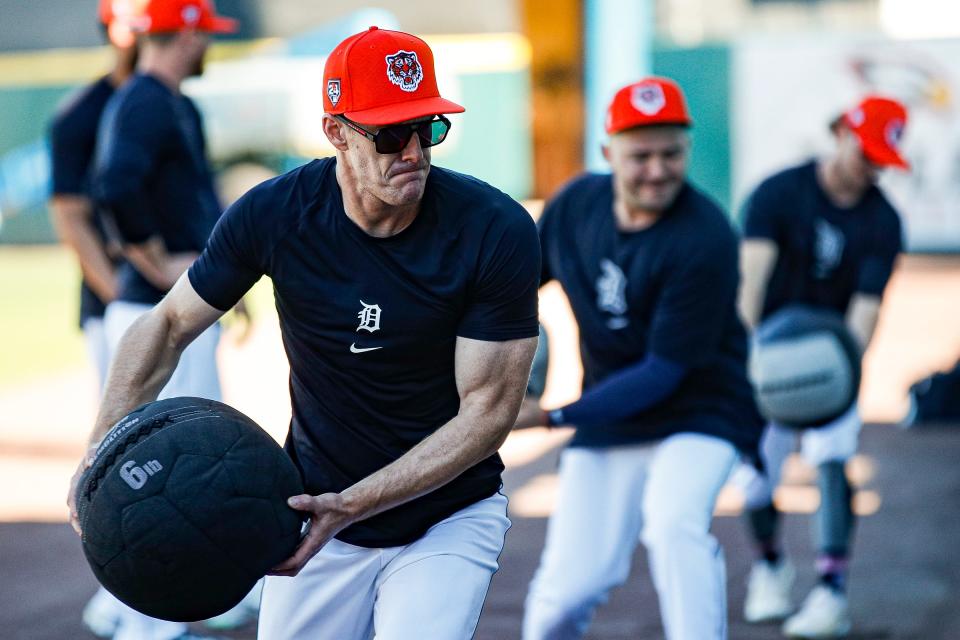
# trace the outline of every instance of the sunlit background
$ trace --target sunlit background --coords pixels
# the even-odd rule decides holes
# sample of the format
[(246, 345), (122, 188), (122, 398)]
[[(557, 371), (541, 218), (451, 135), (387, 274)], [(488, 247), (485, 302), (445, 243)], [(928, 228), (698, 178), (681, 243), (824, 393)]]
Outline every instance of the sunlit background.
[[(671, 76), (684, 87), (695, 122), (691, 178), (738, 219), (743, 198), (765, 175), (830, 149), (829, 120), (862, 95), (873, 91), (897, 97), (911, 110), (903, 148), (915, 171), (884, 176), (883, 185), (904, 217), (908, 250), (889, 287), (876, 339), (866, 359), (861, 408), (868, 422), (895, 423), (904, 415), (908, 385), (929, 372), (951, 368), (960, 354), (960, 151), (960, 3), (956, 0), (551, 0), (385, 0), (367, 8), (346, 0), (219, 0), (218, 12), (241, 19), (242, 32), (213, 46), (204, 76), (187, 82), (186, 91), (201, 108), (224, 202), (229, 203), (258, 181), (332, 152), (320, 129), (324, 56), (343, 38), (372, 24), (418, 33), (434, 48), (441, 92), (468, 108), (454, 118), (450, 138), (433, 152), (434, 163), (478, 176), (525, 203), (533, 215), (560, 184), (585, 168), (601, 171), (602, 111), (616, 87), (647, 73)], [(72, 257), (57, 244), (48, 215), (49, 165), (46, 125), (59, 102), (108, 68), (110, 58), (95, 21), (96, 0), (0, 0), (0, 488), (0, 522), (64, 522), (64, 491), (96, 412), (97, 385), (76, 324), (78, 270)], [(225, 333), (219, 355), (226, 401), (248, 413), (280, 440), (289, 416), (285, 362), (268, 281), (253, 290), (254, 327), (249, 332), (234, 323)], [(575, 331), (561, 290), (546, 289), (540, 305), (552, 346), (546, 403), (556, 406), (578, 396), (580, 374)], [(776, 499), (785, 512), (812, 513), (820, 501), (810, 468), (792, 458)], [(513, 493), (511, 507), (519, 516), (542, 517), (550, 512), (557, 477), (549, 472), (534, 475)], [(509, 467), (521, 467), (560, 445), (570, 434), (533, 431), (513, 435), (502, 450)], [(867, 518), (882, 508), (884, 496), (871, 487), (878, 461), (859, 455), (847, 468), (857, 490), (856, 511)], [(721, 496), (718, 515), (737, 515), (743, 499), (730, 487)]]

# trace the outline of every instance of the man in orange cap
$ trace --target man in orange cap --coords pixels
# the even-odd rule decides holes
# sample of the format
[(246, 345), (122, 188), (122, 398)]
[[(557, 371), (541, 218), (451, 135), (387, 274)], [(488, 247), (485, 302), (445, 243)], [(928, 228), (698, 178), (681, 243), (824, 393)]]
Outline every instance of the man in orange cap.
[[(113, 66), (109, 73), (75, 94), (58, 111), (50, 125), (52, 184), (51, 215), (60, 239), (76, 254), (82, 275), (80, 294), (80, 324), (101, 385), (106, 375), (108, 351), (103, 322), (104, 307), (116, 297), (119, 252), (108, 238), (99, 209), (94, 205), (90, 193), (90, 177), (99, 121), (107, 101), (134, 72), (137, 56), (137, 45), (129, 24), (134, 11), (133, 0), (100, 0), (98, 18), (113, 52)], [(118, 619), (117, 601), (102, 587), (84, 609), (83, 622), (96, 636), (109, 637), (114, 633)]]
[(735, 309), (738, 282), (737, 237), (724, 212), (686, 180), (690, 119), (680, 87), (667, 78), (649, 77), (619, 90), (608, 107), (606, 129), (610, 140), (603, 150), (613, 174), (589, 174), (576, 178), (548, 203), (539, 224), (543, 263), (541, 282), (560, 281), (578, 323), (584, 374), (583, 395), (574, 403), (546, 412), (532, 398), (524, 402), (515, 428), (572, 425), (577, 431), (561, 457), (559, 493), (540, 564), (527, 596), (523, 628), (524, 640), (577, 638), (584, 634), (596, 607), (605, 601), (610, 590), (626, 580), (635, 546), (641, 538), (647, 547), (666, 637), (671, 640), (705, 640), (726, 638), (725, 570), (722, 550), (709, 531), (716, 498), (740, 452), (754, 452), (762, 424), (746, 374), (747, 339)]
[(500, 494), (502, 463), (496, 452), (516, 419), (536, 345), (539, 250), (535, 226), (527, 213), (510, 197), (471, 177), (430, 165), (430, 147), (444, 142), (452, 123), (443, 115), (464, 109), (439, 95), (431, 50), (419, 37), (375, 27), (346, 39), (332, 51), (325, 65), (323, 128), (336, 157), (314, 161), (251, 190), (225, 213), (198, 260), (153, 310), (129, 331), (120, 346), (90, 443), (97, 443), (113, 423), (143, 401), (153, 399), (171, 374), (179, 352), (230, 308), (263, 274), (272, 278), (289, 369), (293, 413), (286, 448), (302, 474), (308, 494), (290, 497), (289, 504), (310, 517), (310, 529), (293, 556), (275, 568), (264, 587), (258, 635), (271, 640), (310, 638), (471, 638), (509, 526), (504, 495)]
[[(907, 112), (898, 101), (871, 95), (833, 121), (831, 128), (837, 144), (832, 155), (785, 170), (760, 183), (745, 206), (740, 305), (743, 318), (752, 328), (784, 306), (799, 304), (827, 309), (844, 315), (849, 328), (865, 351), (874, 332), (882, 296), (901, 248), (901, 223), (896, 211), (875, 184), (881, 171), (888, 167), (909, 168), (898, 147), (907, 119)], [(854, 520), (850, 502), (853, 495), (844, 471), (844, 463), (855, 454), (861, 423), (856, 406), (827, 426), (800, 431), (803, 457), (817, 468), (821, 499), (816, 518), (817, 567), (820, 578), (800, 610), (785, 622), (783, 630), (788, 636), (824, 638), (840, 637), (849, 633), (851, 622), (845, 592), (848, 558)], [(744, 480), (751, 529), (760, 555), (751, 572), (744, 614), (750, 623), (781, 619), (793, 612), (790, 596), (795, 570), (781, 553), (777, 536), (778, 514), (772, 502), (772, 492), (778, 483), (783, 460), (794, 447), (798, 432), (773, 423), (764, 432), (761, 449), (765, 475), (748, 468)]]

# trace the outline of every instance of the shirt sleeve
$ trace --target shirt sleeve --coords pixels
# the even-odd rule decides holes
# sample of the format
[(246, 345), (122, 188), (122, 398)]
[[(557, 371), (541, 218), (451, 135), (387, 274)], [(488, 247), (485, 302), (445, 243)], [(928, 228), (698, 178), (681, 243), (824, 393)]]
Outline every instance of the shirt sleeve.
[(744, 206), (742, 224), (744, 238), (767, 239), (779, 242), (781, 238), (781, 232), (780, 216), (784, 207), (782, 194), (774, 183), (767, 181), (762, 184), (750, 195)]
[(734, 312), (738, 282), (737, 245), (732, 234), (705, 234), (697, 244), (689, 244), (687, 249), (668, 269), (652, 318), (648, 351), (666, 360), (688, 368), (696, 368), (713, 357), (730, 314)]
[(52, 194), (86, 195), (86, 178), (90, 165), (92, 150), (92, 140), (86, 140), (82, 129), (65, 116), (59, 116), (52, 122), (50, 129)]
[(671, 395), (678, 388), (686, 373), (686, 369), (682, 366), (659, 357), (651, 353), (640, 362), (621, 369), (589, 389), (576, 402), (548, 413), (550, 425), (573, 424), (579, 426), (606, 425), (632, 417), (658, 404)]
[(504, 223), (491, 225), (483, 241), (479, 256), (470, 301), (458, 328), (458, 336), (479, 340), (502, 341), (538, 336), (538, 292), (541, 269), (540, 246), (536, 227), (529, 215), (517, 205), (503, 214), (508, 220)]
[(902, 250), (903, 245), (901, 224), (898, 215), (891, 209), (892, 216), (889, 223), (876, 230), (877, 235), (871, 252), (865, 256), (858, 275), (857, 291), (870, 295), (881, 296), (892, 274), (897, 257)]
[(174, 134), (167, 125), (170, 119), (157, 107), (150, 108), (143, 100), (142, 110), (132, 101), (119, 103), (110, 102), (104, 113), (99, 129), (92, 192), (97, 203), (111, 213), (123, 240), (135, 244), (142, 243), (157, 232), (156, 212), (144, 188), (147, 177), (154, 166), (167, 138)]
[(195, 291), (210, 305), (222, 311), (226, 311), (233, 307), (267, 270), (270, 236), (265, 230), (257, 228), (256, 204), (253, 192), (248, 192), (222, 215), (208, 240), (204, 250), (188, 271), (188, 277)]

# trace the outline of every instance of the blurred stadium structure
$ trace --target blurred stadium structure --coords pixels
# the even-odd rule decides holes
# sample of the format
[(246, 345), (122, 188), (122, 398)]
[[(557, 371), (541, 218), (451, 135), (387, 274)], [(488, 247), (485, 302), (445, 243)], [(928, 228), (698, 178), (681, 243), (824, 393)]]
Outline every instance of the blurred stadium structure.
[[(382, 9), (362, 9), (345, 0), (317, 3), (294, 0), (220, 0), (222, 12), (240, 17), (245, 27), (235, 40), (216, 45), (205, 77), (192, 81), (187, 91), (198, 100), (206, 117), (213, 158), (220, 168), (251, 162), (278, 172), (330, 151), (320, 131), (320, 82), (324, 55), (340, 38), (374, 23), (424, 34), (436, 49), (443, 89), (468, 105), (468, 112), (456, 120), (448, 143), (434, 152), (437, 163), (478, 176), (518, 198), (545, 197), (586, 163), (596, 168), (596, 101), (604, 105), (617, 76), (645, 70), (674, 77), (686, 88), (696, 122), (692, 177), (735, 213), (744, 195), (763, 175), (829, 147), (827, 121), (858, 96), (871, 91), (893, 94), (911, 106), (911, 121), (904, 144), (916, 171), (886, 177), (887, 187), (906, 217), (910, 249), (949, 253), (960, 247), (960, 219), (950, 208), (960, 195), (960, 119), (956, 115), (960, 76), (960, 4), (952, 0), (500, 0), (490, 3), (458, 2), (454, 11), (423, 0), (379, 2)], [(1, 1), (0, 43), (0, 243), (52, 242), (53, 236), (45, 215), (48, 173), (44, 127), (60, 99), (104, 68), (106, 59), (93, 18), (94, 0)], [(654, 29), (620, 30), (615, 46), (605, 36), (620, 15), (651, 16)]]
[[(397, 17), (383, 10), (363, 10), (287, 39), (264, 39), (218, 45), (203, 77), (188, 81), (185, 91), (197, 100), (205, 116), (210, 153), (221, 168), (253, 162), (278, 172), (295, 166), (310, 158), (333, 153), (321, 131), (323, 65), (326, 53), (341, 39), (374, 23), (387, 28), (399, 28)], [(428, 37), (440, 61), (438, 71), (444, 92), (471, 105), (468, 115), (458, 119), (446, 144), (435, 151), (436, 161), (488, 180), (519, 198), (529, 193), (530, 139), (527, 120), (529, 45), (520, 35), (507, 33)], [(5, 114), (0, 125), (0, 210), (4, 223), (0, 237), (5, 242), (47, 242), (53, 239), (44, 215), (49, 179), (49, 162), (44, 130), (50, 114), (62, 98), (104, 66), (99, 48), (63, 51), (58, 50), (4, 55), (0, 62), (0, 106)], [(488, 144), (492, 134), (509, 141), (505, 151)]]

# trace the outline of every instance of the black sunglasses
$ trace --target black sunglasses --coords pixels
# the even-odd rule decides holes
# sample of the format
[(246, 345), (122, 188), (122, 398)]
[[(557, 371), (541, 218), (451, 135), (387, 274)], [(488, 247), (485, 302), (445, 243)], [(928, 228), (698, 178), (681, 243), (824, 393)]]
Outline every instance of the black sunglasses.
[(418, 135), (421, 147), (426, 148), (434, 146), (444, 141), (451, 127), (451, 122), (440, 114), (434, 119), (427, 121), (413, 123), (383, 126), (375, 133), (364, 128), (339, 113), (333, 116), (374, 143), (377, 153), (386, 154), (397, 153), (404, 149), (414, 134)]

